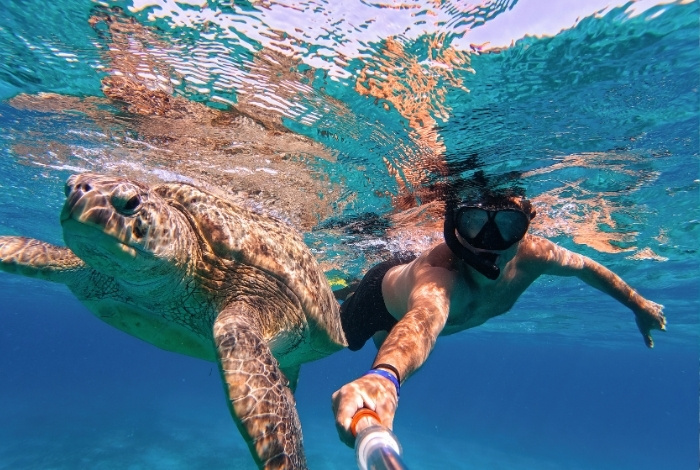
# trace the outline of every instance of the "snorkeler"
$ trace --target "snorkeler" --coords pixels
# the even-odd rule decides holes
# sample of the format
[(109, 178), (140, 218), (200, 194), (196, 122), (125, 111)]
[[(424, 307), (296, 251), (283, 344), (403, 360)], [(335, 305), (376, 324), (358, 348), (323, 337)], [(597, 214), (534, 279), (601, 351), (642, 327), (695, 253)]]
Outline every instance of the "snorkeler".
[[(526, 233), (530, 222), (536, 213), (528, 200), (513, 196), (489, 196), (476, 203), (448, 204), (444, 226), (445, 241), (426, 251), (412, 261), (398, 259), (383, 263), (368, 272), (353, 295), (343, 305), (341, 316), (350, 348), (359, 349), (371, 336), (380, 347), (372, 367), (367, 374), (345, 385), (333, 394), (332, 403), (339, 435), (342, 441), (352, 447), (354, 440), (351, 430), (353, 417), (361, 408), (368, 408), (378, 413), (383, 425), (391, 429), (398, 402), (400, 385), (426, 361), (439, 335), (448, 335), (483, 324), (489, 319), (509, 311), (521, 294), (541, 275), (576, 276), (593, 287), (611, 296), (634, 312), (637, 325), (648, 347), (653, 347), (651, 329), (665, 330), (666, 322), (661, 305), (645, 299), (613, 272), (587, 257), (570, 251), (546, 239)], [(369, 311), (379, 319), (362, 327), (356, 318), (367, 317)]]

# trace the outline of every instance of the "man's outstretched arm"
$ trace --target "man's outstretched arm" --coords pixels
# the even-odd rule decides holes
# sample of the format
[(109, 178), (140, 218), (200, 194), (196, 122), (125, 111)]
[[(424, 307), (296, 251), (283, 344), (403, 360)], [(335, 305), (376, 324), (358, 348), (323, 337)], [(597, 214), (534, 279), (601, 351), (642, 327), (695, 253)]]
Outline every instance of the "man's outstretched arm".
[(594, 260), (561, 247), (545, 239), (533, 236), (531, 241), (539, 259), (544, 262), (543, 274), (548, 274), (562, 276), (576, 276), (591, 286), (610, 296), (633, 311), (635, 315), (637, 325), (644, 338), (645, 343), (650, 349), (654, 345), (651, 333), (652, 329), (665, 330), (666, 320), (663, 311), (663, 306), (644, 298), (615, 273)]

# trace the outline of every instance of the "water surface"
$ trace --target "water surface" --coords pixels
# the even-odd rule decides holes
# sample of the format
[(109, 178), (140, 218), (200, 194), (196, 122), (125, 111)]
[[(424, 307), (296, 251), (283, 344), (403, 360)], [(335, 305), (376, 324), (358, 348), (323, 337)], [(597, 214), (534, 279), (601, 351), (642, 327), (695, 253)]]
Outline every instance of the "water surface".
[[(698, 150), (698, 1), (587, 4), (587, 11), (576, 1), (548, 7), (536, 0), (484, 2), (243, 2), (66, 0), (55, 2), (10, 2), (0, 6), (0, 189), (0, 235), (26, 235), (62, 245), (59, 217), (65, 179), (74, 172), (91, 171), (124, 175), (147, 182), (180, 180), (244, 194), (301, 230), (333, 283), (359, 276), (374, 263), (399, 250), (420, 251), (440, 239), (441, 202), (448, 191), (478, 191), (478, 182), (524, 189), (539, 211), (531, 230), (609, 266), (645, 296), (665, 305), (669, 331), (655, 334), (656, 348), (646, 351), (629, 311), (575, 279), (541, 278), (508, 314), (473, 330), (442, 339), (424, 368), (405, 384), (395, 426), (411, 468), (606, 469), (696, 468), (698, 428)], [(0, 372), (0, 468), (253, 468), (252, 460), (228, 413), (214, 365), (161, 351), (101, 324), (62, 287), (0, 273)], [(311, 469), (353, 468), (353, 453), (336, 439), (329, 394), (368, 368), (375, 351), (369, 344), (359, 353), (344, 352), (304, 367), (297, 395)]]

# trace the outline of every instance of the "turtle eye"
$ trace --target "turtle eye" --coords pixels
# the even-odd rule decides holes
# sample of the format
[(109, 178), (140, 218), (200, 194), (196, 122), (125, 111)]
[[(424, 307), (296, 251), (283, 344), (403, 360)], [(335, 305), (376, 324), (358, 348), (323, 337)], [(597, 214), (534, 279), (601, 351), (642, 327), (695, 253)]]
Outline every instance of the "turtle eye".
[(133, 195), (127, 198), (128, 197), (112, 196), (112, 203), (114, 207), (120, 214), (128, 216), (133, 215), (139, 208), (141, 204), (141, 199), (139, 195)]
[(137, 194), (128, 200), (123, 207), (123, 210), (129, 212), (133, 212), (140, 204), (140, 198)]

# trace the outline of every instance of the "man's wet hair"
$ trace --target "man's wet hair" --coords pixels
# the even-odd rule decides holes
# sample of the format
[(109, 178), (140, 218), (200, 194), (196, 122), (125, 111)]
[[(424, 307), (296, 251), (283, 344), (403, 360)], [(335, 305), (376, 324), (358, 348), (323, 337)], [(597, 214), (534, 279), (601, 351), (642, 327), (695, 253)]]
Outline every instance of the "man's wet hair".
[(468, 178), (451, 181), (445, 186), (443, 194), (447, 208), (463, 204), (479, 204), (499, 208), (518, 208), (533, 218), (536, 213), (530, 201), (526, 199), (525, 189), (519, 183), (521, 172), (512, 172), (495, 176), (488, 176), (482, 171), (476, 171)]
[(471, 204), (484, 206), (488, 208), (501, 209), (517, 209), (523, 211), (531, 219), (535, 217), (536, 211), (529, 200), (525, 198), (524, 194), (521, 192), (501, 191), (503, 192), (494, 192), (482, 193), (478, 195), (472, 195), (468, 197), (455, 200), (451, 203), (453, 207), (464, 204), (470, 205)]

